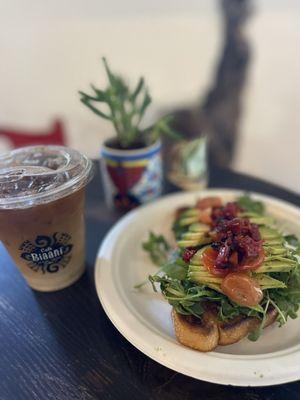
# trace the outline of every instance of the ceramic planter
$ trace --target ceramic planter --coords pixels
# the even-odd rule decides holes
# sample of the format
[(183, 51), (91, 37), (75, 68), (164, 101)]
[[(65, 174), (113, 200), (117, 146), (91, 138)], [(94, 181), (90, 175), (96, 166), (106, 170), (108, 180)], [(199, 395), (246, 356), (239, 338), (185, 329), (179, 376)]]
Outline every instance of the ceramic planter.
[(161, 194), (162, 186), (161, 142), (159, 140), (150, 146), (134, 150), (115, 149), (108, 146), (109, 140), (102, 145), (101, 154), (101, 170), (106, 200), (107, 204), (110, 206), (114, 205), (117, 209), (127, 210), (131, 209), (139, 205), (150, 201), (156, 198)]

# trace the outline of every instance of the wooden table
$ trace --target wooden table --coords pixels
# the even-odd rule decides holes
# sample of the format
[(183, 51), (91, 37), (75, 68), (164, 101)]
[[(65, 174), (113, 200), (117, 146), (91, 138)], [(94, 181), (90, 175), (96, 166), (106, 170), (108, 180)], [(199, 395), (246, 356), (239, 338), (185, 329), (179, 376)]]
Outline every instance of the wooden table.
[[(98, 247), (108, 230), (121, 216), (107, 209), (104, 203), (101, 182), (98, 173), (88, 187), (86, 212), (87, 228), (87, 272), (76, 284), (64, 290), (51, 293), (42, 293), (33, 291), (27, 286), (2, 247), (0, 251), (0, 400), (7, 400), (48, 400), (135, 399), (183, 400), (194, 399), (217, 400), (282, 400), (300, 399), (300, 382), (273, 387), (259, 388), (237, 388), (212, 384), (192, 379), (161, 366), (144, 355), (121, 336), (105, 315), (97, 297), (94, 284), (94, 262)], [(210, 177), (209, 187), (230, 187), (267, 193), (300, 206), (300, 197), (283, 189), (250, 177), (228, 171), (214, 170)]]

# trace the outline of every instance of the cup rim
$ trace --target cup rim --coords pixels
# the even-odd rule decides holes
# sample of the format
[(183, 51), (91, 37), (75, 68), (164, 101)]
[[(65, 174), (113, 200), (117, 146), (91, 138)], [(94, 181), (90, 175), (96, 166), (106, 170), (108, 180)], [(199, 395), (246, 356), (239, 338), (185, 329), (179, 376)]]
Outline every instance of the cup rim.
[[(59, 152), (67, 156), (71, 160), (72, 157), (78, 157), (79, 163), (82, 167), (78, 174), (77, 174), (70, 179), (55, 187), (40, 193), (33, 193), (17, 196), (7, 196), (0, 199), (0, 210), (9, 210), (30, 208), (42, 204), (48, 203), (57, 200), (77, 191), (83, 187), (86, 186), (93, 176), (93, 163), (87, 156), (76, 150), (65, 146), (49, 145), (35, 145), (31, 146), (28, 146), (16, 149), (0, 154), (0, 163), (1, 165), (1, 160), (12, 159), (14, 155), (17, 155), (23, 152), (31, 152), (33, 154), (44, 149)], [(52, 172), (46, 173), (43, 175), (55, 174), (55, 170), (52, 170)], [(1, 169), (5, 174), (5, 167), (0, 168), (1, 173)], [(22, 166), (17, 166), (21, 169), (22, 169)]]

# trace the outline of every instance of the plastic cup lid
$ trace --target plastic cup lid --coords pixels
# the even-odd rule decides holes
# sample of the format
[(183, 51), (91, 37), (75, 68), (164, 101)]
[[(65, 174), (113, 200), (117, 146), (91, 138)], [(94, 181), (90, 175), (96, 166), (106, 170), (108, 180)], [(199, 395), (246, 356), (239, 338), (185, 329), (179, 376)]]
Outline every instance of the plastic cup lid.
[(0, 209), (14, 209), (26, 208), (56, 200), (78, 190), (89, 182), (93, 175), (93, 167), (92, 163), (86, 156), (75, 150), (61, 146), (30, 146), (8, 152), (0, 155)]

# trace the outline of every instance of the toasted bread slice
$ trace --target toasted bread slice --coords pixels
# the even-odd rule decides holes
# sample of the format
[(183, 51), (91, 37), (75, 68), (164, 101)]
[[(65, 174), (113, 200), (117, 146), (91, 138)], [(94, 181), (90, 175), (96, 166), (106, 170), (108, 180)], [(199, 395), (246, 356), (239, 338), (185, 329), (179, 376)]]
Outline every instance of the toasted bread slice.
[(185, 316), (178, 313), (173, 309), (172, 312), (172, 318), (176, 336), (179, 342), (186, 346), (203, 352), (207, 352), (212, 350), (218, 345), (219, 339), (219, 333), (218, 326), (213, 315), (208, 311), (206, 311), (201, 319), (195, 318), (189, 316)]
[[(254, 317), (240, 316), (234, 318), (226, 322), (220, 322), (217, 318), (216, 311), (211, 308), (207, 308), (204, 313), (201, 319), (191, 316), (187, 316), (179, 314), (173, 308), (172, 313), (172, 318), (176, 337), (178, 341), (184, 345), (203, 352), (211, 351), (212, 350), (219, 345), (227, 345), (235, 343), (246, 337), (249, 333), (259, 326), (260, 320)], [(267, 317), (264, 326), (264, 328), (270, 325), (276, 320), (277, 312), (275, 309), (270, 309), (267, 314)]]

